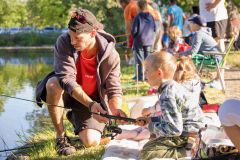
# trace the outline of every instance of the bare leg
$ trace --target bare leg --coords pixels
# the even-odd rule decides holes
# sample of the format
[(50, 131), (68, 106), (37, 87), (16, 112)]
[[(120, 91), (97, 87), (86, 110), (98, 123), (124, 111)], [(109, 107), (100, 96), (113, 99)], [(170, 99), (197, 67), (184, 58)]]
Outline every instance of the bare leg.
[(127, 130), (123, 129), (121, 134), (119, 134), (114, 138), (118, 140), (125, 139), (133, 139), (137, 136), (138, 132), (135, 130)]
[(79, 138), (84, 145), (84, 146), (89, 147), (96, 146), (100, 144), (101, 136), (101, 132), (98, 131), (93, 129), (84, 129), (83, 131), (79, 132)]
[(149, 130), (147, 129), (149, 128), (143, 128), (141, 132), (140, 130), (140, 134), (139, 132), (138, 135), (133, 139), (139, 141), (140, 140), (149, 139), (151, 134)]
[(223, 52), (225, 52), (225, 46), (224, 39), (219, 39), (218, 43), (220, 51)]
[(56, 131), (56, 137), (59, 138), (64, 136), (63, 116), (64, 109), (52, 105), (58, 105), (63, 106), (63, 102), (62, 97), (63, 91), (60, 85), (59, 84), (58, 79), (55, 77), (53, 77), (49, 79), (46, 85), (47, 94), (46, 101), (49, 104), (53, 104), (48, 106), (49, 113), (53, 123), (54, 127)]
[(229, 126), (231, 127), (224, 126), (224, 129), (226, 133), (233, 143), (240, 153), (240, 136), (239, 138), (240, 131), (240, 127), (239, 127), (235, 125), (236, 126)]

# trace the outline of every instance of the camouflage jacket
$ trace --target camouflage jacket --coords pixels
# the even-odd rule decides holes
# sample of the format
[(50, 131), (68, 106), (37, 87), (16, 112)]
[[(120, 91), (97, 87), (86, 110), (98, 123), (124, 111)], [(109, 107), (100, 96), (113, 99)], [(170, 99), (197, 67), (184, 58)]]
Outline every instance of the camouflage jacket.
[(157, 117), (152, 117), (149, 126), (149, 131), (157, 135), (157, 137), (173, 137), (183, 135), (189, 133), (194, 133), (198, 132), (200, 128), (204, 127), (203, 118), (203, 114), (201, 109), (199, 105), (195, 102), (191, 102), (192, 100), (190, 94), (186, 89), (176, 82), (171, 80), (165, 82), (159, 87), (158, 91), (160, 95), (159, 97), (159, 101), (161, 108), (161, 115)]

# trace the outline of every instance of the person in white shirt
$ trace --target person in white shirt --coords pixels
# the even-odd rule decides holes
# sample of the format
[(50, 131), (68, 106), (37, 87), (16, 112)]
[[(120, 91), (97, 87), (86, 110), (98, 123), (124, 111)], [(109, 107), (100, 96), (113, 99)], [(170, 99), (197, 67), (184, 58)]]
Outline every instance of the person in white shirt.
[(212, 30), (212, 35), (218, 43), (221, 50), (223, 53), (225, 50), (224, 37), (226, 32), (227, 26), (228, 21), (227, 23), (228, 16), (227, 11), (224, 4), (225, 0), (199, 0), (199, 4), (200, 14), (205, 19), (207, 23), (207, 27), (210, 27)]
[(238, 99), (228, 99), (222, 104), (218, 112), (219, 118), (224, 129), (226, 133), (240, 153), (240, 115), (240, 100)]

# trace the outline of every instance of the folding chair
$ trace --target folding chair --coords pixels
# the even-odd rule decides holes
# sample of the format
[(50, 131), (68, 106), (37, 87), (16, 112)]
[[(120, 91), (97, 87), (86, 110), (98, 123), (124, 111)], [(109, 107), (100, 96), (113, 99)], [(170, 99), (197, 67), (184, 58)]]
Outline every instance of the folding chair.
[[(225, 93), (224, 79), (224, 77), (222, 77), (220, 73), (220, 69), (224, 69), (224, 67), (226, 63), (227, 58), (230, 52), (234, 42), (234, 37), (232, 37), (229, 42), (228, 46), (225, 51), (225, 52), (207, 51), (202, 51), (201, 54), (197, 54), (192, 57), (193, 61), (196, 65), (196, 66), (200, 64), (200, 66), (198, 70), (198, 74), (200, 73), (203, 67), (204, 66), (208, 68), (215, 68), (217, 70), (220, 80), (222, 88), (222, 89)], [(223, 56), (222, 60), (219, 62), (217, 58), (214, 57), (218, 55), (219, 55)]]

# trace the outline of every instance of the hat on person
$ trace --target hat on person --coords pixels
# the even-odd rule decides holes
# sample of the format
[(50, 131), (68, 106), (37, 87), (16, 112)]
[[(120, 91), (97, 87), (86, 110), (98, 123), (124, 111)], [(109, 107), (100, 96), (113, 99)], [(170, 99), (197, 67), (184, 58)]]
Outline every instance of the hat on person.
[(187, 20), (189, 21), (199, 25), (200, 26), (204, 27), (205, 25), (206, 27), (206, 23), (205, 19), (204, 19), (200, 16), (198, 16), (200, 15), (193, 17)]
[(98, 30), (102, 30), (104, 28), (102, 23), (101, 25), (101, 23), (97, 21), (96, 17), (88, 10), (84, 9), (74, 9), (69, 13), (71, 14), (71, 18), (68, 24), (68, 28), (74, 32), (82, 33), (85, 32), (90, 32), (94, 29)]

